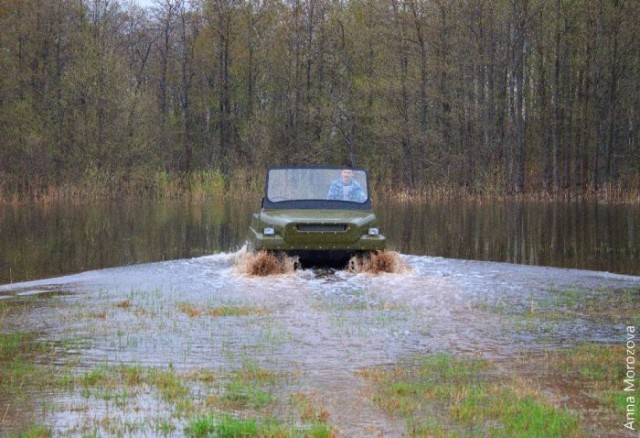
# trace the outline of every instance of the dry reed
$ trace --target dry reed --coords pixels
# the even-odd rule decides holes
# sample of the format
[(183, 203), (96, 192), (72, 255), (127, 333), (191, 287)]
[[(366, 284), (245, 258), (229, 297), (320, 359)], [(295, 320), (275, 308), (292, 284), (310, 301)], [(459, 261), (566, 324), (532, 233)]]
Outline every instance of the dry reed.
[[(205, 169), (184, 173), (152, 169), (139, 169), (126, 173), (111, 173), (97, 169), (90, 169), (74, 181), (46, 182), (38, 180), (22, 185), (11, 184), (0, 179), (0, 205), (28, 202), (50, 203), (61, 201), (80, 203), (96, 200), (131, 198), (176, 199), (188, 199), (201, 202), (211, 198), (227, 197), (236, 198), (259, 198), (263, 192), (264, 175), (245, 169), (237, 169), (225, 175), (218, 169)], [(582, 200), (613, 203), (640, 203), (640, 175), (627, 175), (621, 180), (601, 186), (596, 190), (582, 185), (561, 189), (554, 193), (538, 183), (529, 184), (524, 193), (515, 193), (506, 186), (502, 178), (482, 177), (471, 186), (458, 185), (445, 181), (438, 183), (428, 183), (416, 188), (400, 188), (390, 180), (373, 178), (372, 193), (374, 200), (391, 199), (407, 201), (448, 199), (501, 200), (505, 199), (555, 201), (562, 200)]]

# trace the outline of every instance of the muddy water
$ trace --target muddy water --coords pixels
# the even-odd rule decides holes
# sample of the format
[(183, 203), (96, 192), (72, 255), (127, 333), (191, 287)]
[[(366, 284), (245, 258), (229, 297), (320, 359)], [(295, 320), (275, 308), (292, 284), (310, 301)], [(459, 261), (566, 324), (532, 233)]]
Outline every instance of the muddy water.
[[(249, 362), (288, 378), (274, 390), (279, 400), (288, 400), (293, 394), (306, 393), (326, 409), (340, 436), (403, 436), (404, 423), (385, 416), (373, 402), (367, 383), (357, 375), (361, 369), (411, 362), (416, 355), (438, 352), (482, 356), (506, 364), (515, 355), (563, 348), (584, 341), (624, 343), (625, 327), (639, 320), (640, 277), (588, 271), (405, 255), (401, 258), (413, 270), (407, 273), (375, 275), (330, 271), (304, 270), (284, 275), (253, 277), (242, 274), (235, 263), (239, 252), (100, 270), (48, 280), (0, 286), (0, 298), (5, 302), (25, 301), (24, 311), (3, 314), (2, 330), (30, 332), (55, 345), (70, 345), (49, 361), (77, 375), (102, 365), (135, 364), (151, 367), (172, 368), (185, 375), (194, 370), (232, 371)], [(169, 405), (142, 393), (134, 407), (119, 408), (116, 403), (85, 398), (76, 390), (42, 396), (45, 401), (37, 408), (27, 405), (26, 409), (61, 436), (87, 430), (105, 432), (105, 418), (124, 418), (141, 426), (129, 435), (153, 435), (152, 425), (165, 415), (172, 419), (175, 437), (183, 434), (186, 419), (172, 416)], [(633, 310), (619, 313), (632, 319), (592, 318), (587, 314), (549, 320), (544, 313), (548, 306), (571, 307), (572, 302), (556, 300), (559, 292), (571, 290), (574, 301), (591, 300), (620, 289), (631, 290)], [(234, 306), (261, 310), (253, 314), (227, 317), (190, 316), (179, 310), (186, 304), (199, 308)], [(535, 309), (542, 316), (522, 322), (518, 316)], [(284, 406), (279, 415), (295, 421), (296, 414)], [(194, 391), (194, 399), (207, 397)]]

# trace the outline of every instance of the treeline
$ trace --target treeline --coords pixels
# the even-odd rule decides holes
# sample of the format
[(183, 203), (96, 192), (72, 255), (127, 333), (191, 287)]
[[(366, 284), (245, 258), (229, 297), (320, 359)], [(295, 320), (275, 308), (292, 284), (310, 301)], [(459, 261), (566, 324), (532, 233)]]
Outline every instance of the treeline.
[(420, 191), (430, 187), (461, 188), (473, 193), (556, 193), (564, 191), (640, 190), (640, 156), (637, 137), (640, 117), (640, 3), (636, 0), (303, 0), (157, 0), (152, 9), (142, 9), (128, 2), (112, 0), (0, 0), (0, 193), (38, 193), (49, 188), (92, 181), (148, 187), (161, 175), (214, 172), (230, 185), (241, 184), (236, 176), (276, 164), (341, 164), (349, 161), (369, 169), (379, 185), (395, 190)]

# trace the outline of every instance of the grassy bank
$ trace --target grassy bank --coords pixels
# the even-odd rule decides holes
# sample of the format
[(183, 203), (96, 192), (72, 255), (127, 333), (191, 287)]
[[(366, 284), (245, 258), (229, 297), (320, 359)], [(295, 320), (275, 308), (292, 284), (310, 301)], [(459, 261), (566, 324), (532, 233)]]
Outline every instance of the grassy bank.
[(552, 352), (540, 355), (515, 358), (512, 363), (506, 364), (478, 358), (460, 357), (447, 354), (436, 354), (418, 357), (408, 365), (397, 365), (392, 368), (372, 368), (363, 370), (358, 373), (374, 385), (372, 400), (390, 416), (404, 418), (409, 436), (424, 437), (474, 436), (511, 437), (555, 437), (614, 436), (617, 429), (623, 435), (622, 423), (626, 410), (625, 401), (628, 394), (621, 390), (624, 373), (624, 353), (621, 348), (603, 345), (584, 344), (565, 351)]
[[(203, 200), (227, 195), (237, 197), (258, 197), (264, 190), (264, 168), (254, 169), (237, 169), (227, 174), (215, 169), (193, 171), (189, 173), (171, 172), (164, 170), (150, 170), (119, 174), (112, 174), (96, 169), (89, 170), (77, 181), (44, 184), (37, 181), (18, 187), (10, 187), (0, 179), (0, 204), (12, 204), (24, 202), (47, 202), (63, 201), (82, 202), (128, 198), (179, 199)], [(370, 175), (370, 181), (373, 197), (378, 198), (390, 197), (409, 200), (418, 198), (441, 199), (446, 198), (489, 199), (514, 198), (518, 199), (555, 200), (583, 199), (607, 202), (640, 203), (640, 177), (609, 185), (596, 191), (582, 188), (564, 189), (552, 194), (541, 187), (533, 187), (523, 194), (512, 193), (497, 181), (488, 180), (473, 186), (462, 186), (448, 181), (411, 188), (398, 186), (397, 182), (388, 176)]]

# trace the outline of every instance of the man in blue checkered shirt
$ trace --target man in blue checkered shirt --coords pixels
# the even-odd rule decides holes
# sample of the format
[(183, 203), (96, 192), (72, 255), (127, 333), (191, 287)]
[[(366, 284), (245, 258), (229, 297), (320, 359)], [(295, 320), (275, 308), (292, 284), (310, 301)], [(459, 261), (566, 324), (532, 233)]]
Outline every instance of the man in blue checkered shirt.
[(341, 171), (340, 178), (333, 181), (330, 187), (327, 195), (327, 199), (332, 200), (336, 200), (356, 202), (364, 202), (366, 199), (366, 195), (357, 181), (353, 180), (353, 169), (346, 168)]

